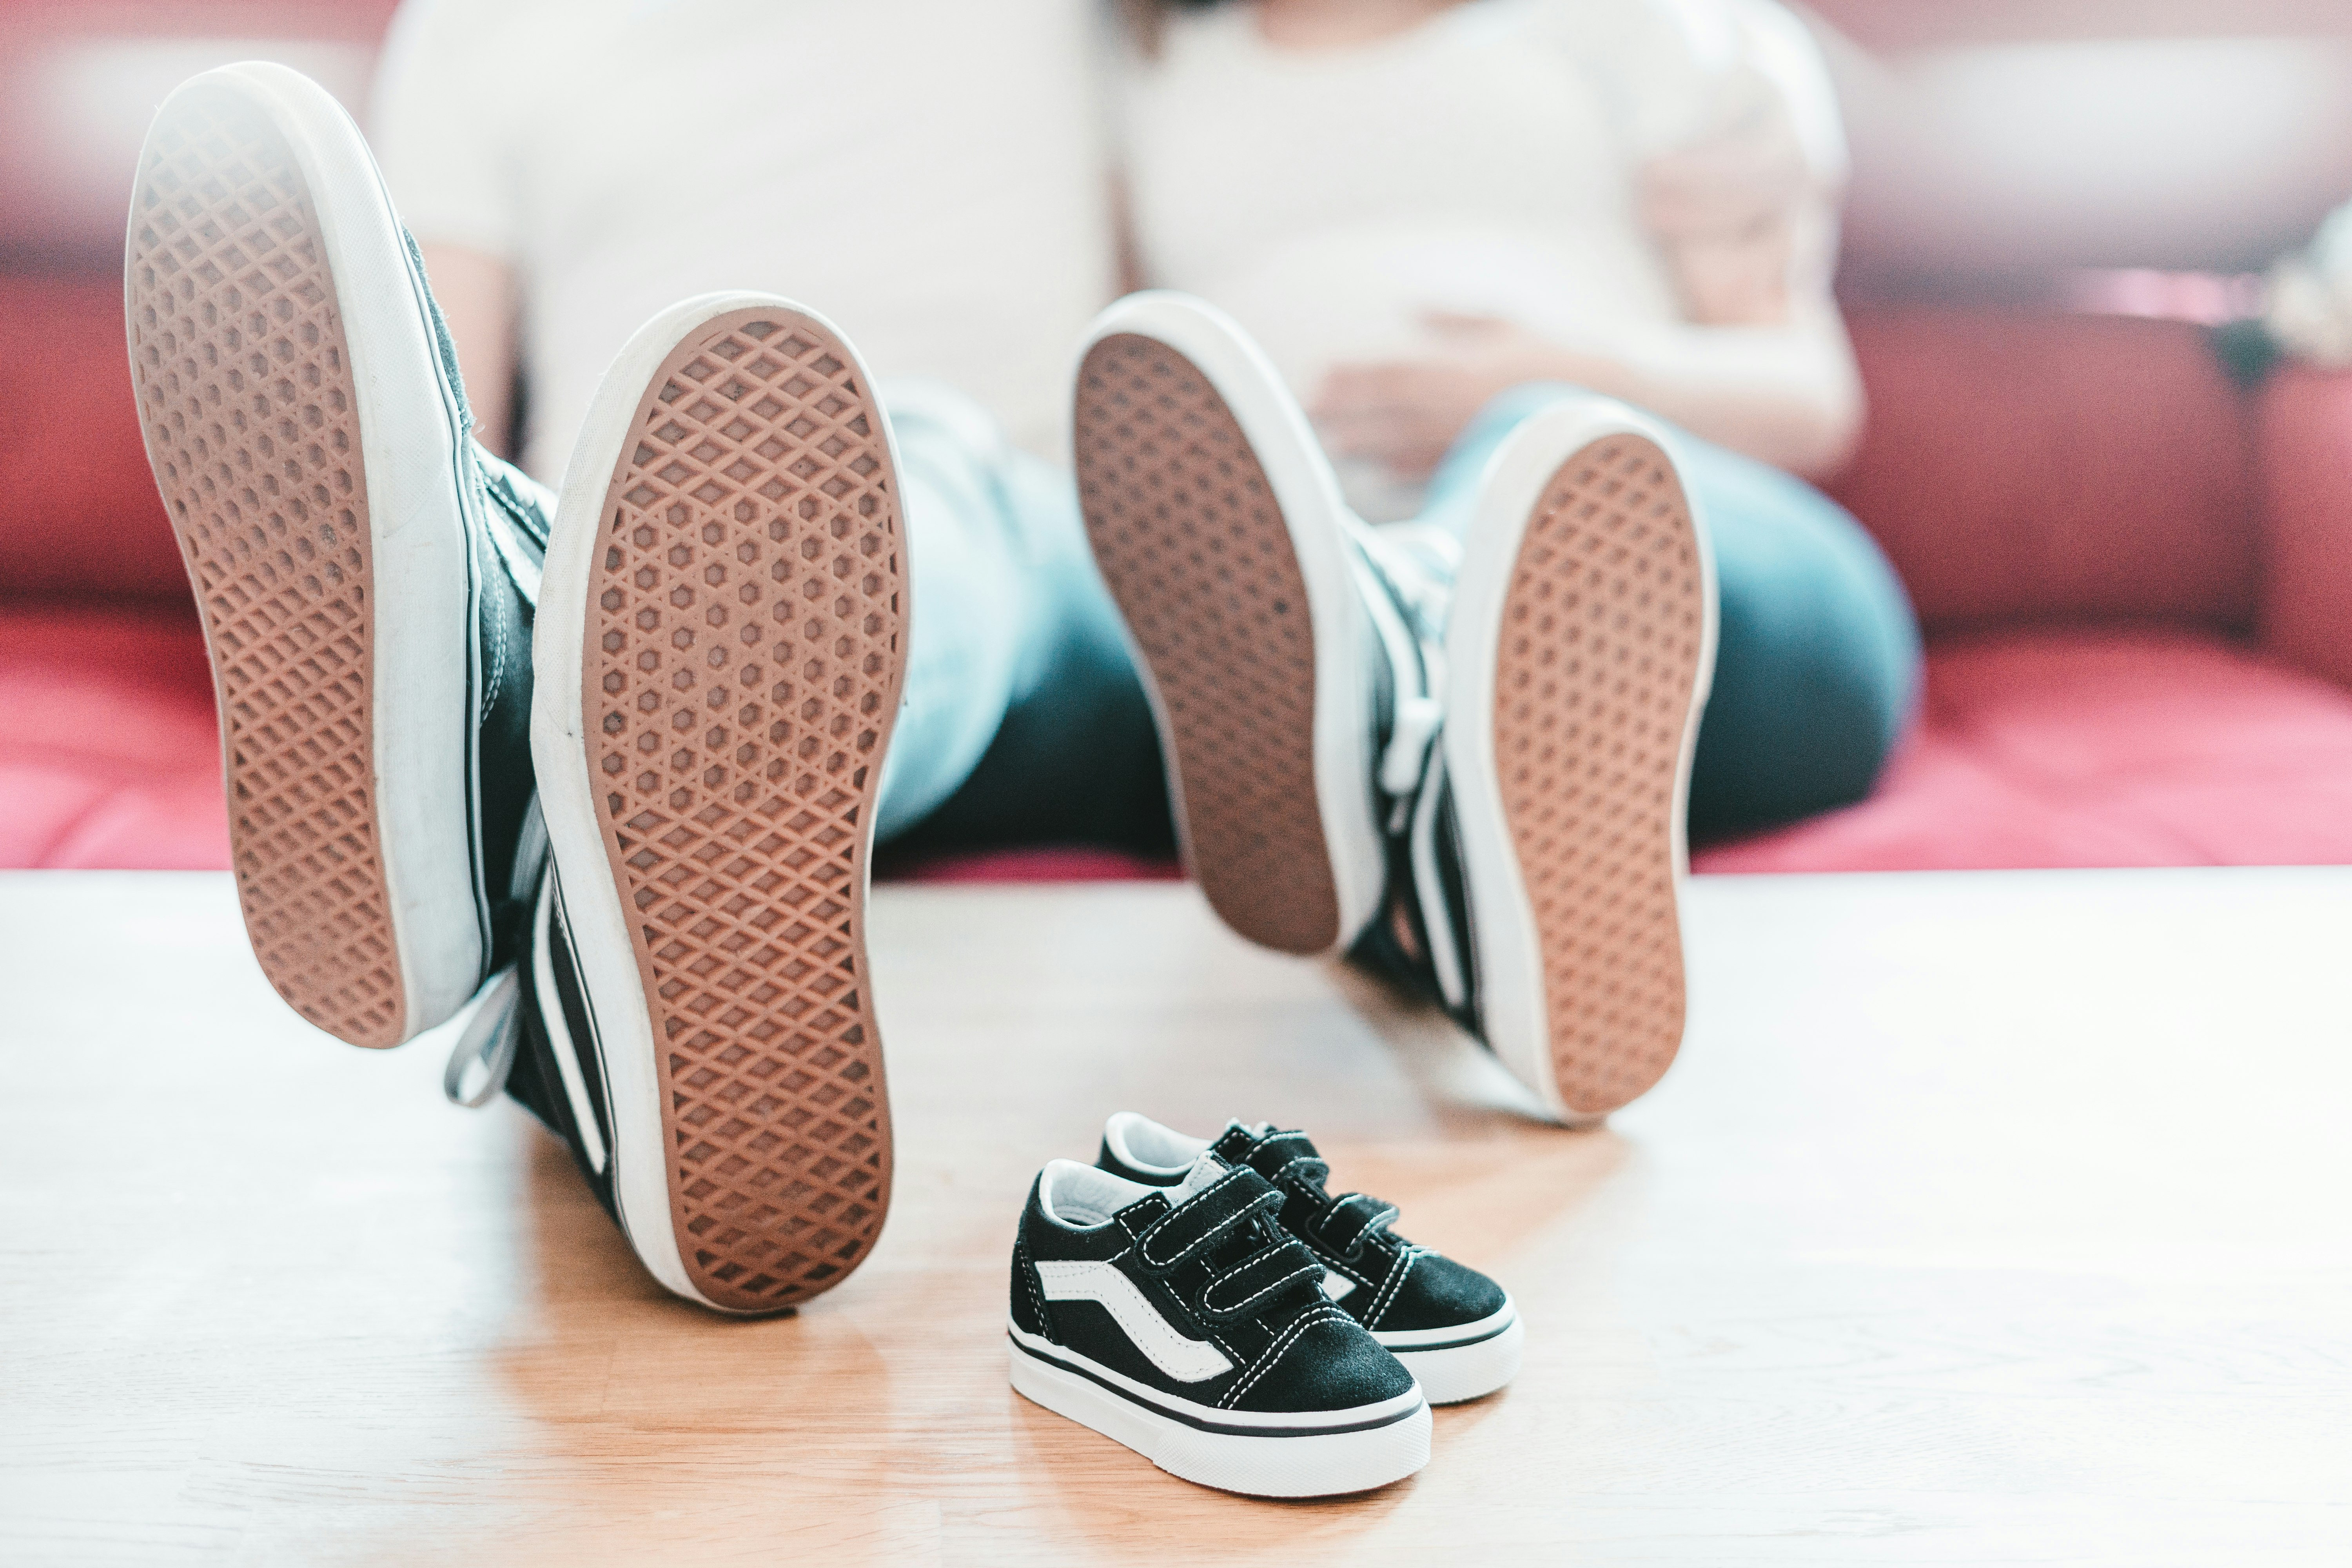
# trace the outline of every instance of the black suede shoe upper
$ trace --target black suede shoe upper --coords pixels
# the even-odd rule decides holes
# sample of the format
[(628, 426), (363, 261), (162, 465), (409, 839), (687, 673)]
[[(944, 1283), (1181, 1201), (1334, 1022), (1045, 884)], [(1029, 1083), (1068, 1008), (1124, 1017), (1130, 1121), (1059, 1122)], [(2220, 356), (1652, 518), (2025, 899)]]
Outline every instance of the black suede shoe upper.
[(476, 778), (476, 844), (493, 934), (491, 971), (514, 962), (545, 856), (546, 837), (535, 810), (535, 784), (529, 731), (532, 683), (531, 627), (553, 497), (542, 488), (469, 441), (466, 451), (476, 505), (469, 507), (479, 657)]
[[(1333, 1196), (1324, 1186), (1329, 1169), (1306, 1134), (1234, 1123), (1210, 1146), (1217, 1158), (1257, 1171), (1283, 1196), (1278, 1223), (1308, 1247), (1329, 1273), (1324, 1289), (1338, 1291), (1335, 1305), (1375, 1332), (1402, 1332), (1449, 1328), (1479, 1321), (1504, 1309), (1508, 1297), (1490, 1278), (1397, 1236), (1390, 1227), (1398, 1212), (1394, 1206), (1358, 1192)], [(1145, 1184), (1165, 1183), (1168, 1174), (1133, 1166), (1119, 1159), (1106, 1137), (1097, 1163), (1101, 1168)]]
[[(551, 870), (546, 876), (549, 910), (544, 952), (537, 951), (535, 922), (523, 922), (517, 957), (523, 968), (513, 1026), (520, 1031), (504, 1089), (567, 1143), (582, 1174), (602, 1205), (617, 1219), (612, 1158), (614, 1130), (605, 1100), (602, 1048), (576, 963), (559, 885)], [(558, 1039), (571, 1047), (568, 1055), (578, 1074), (578, 1102), (566, 1086)]]
[[(1416, 869), (1409, 833), (1390, 834), (1385, 846), (1389, 872), (1380, 913), (1349, 948), (1349, 961), (1388, 980), (1407, 993), (1439, 1007), (1484, 1044), (1483, 992), (1471, 912), (1452, 807), (1450, 781), (1441, 775), (1433, 781), (1436, 792), (1427, 863)], [(1433, 904), (1444, 911), (1462, 984), (1461, 999), (1450, 1002), (1440, 980), (1428, 916)]]
[[(1013, 1327), (1161, 1394), (1201, 1405), (1252, 1413), (1341, 1412), (1398, 1398), (1414, 1390), (1413, 1377), (1352, 1318), (1328, 1300), (1320, 1284), (1325, 1271), (1311, 1251), (1273, 1220), (1286, 1198), (1252, 1167), (1221, 1165), (1204, 1186), (1150, 1191), (1106, 1216), (1054, 1215), (1043, 1196), (1053, 1166), (1033, 1184), (1013, 1253), (1010, 1306)], [(1133, 1288), (1160, 1321), (1143, 1321), (1125, 1291), (1086, 1265), (1107, 1265)], [(1190, 1376), (1175, 1376), (1145, 1349), (1155, 1339), (1188, 1358)]]

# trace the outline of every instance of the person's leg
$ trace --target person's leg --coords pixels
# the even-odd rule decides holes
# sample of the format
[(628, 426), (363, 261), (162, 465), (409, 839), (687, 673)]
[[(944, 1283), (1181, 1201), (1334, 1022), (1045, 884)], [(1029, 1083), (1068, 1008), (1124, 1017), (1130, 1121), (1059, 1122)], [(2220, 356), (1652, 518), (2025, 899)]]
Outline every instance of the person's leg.
[[(1717, 664), (1699, 736), (1691, 787), (1690, 824), (1695, 837), (1786, 822), (1859, 800), (1866, 795), (1912, 713), (1918, 683), (1919, 641), (1907, 595), (1874, 541), (1849, 514), (1812, 487), (1778, 469), (1671, 429), (1667, 438), (1688, 493), (1706, 523), (1717, 561), (1720, 610)], [(1467, 526), (1486, 462), (1519, 423), (1575, 389), (1534, 384), (1505, 394), (1482, 411), (1433, 476), (1422, 520), (1459, 534)]]
[(883, 389), (898, 444), (915, 606), (906, 700), (887, 766), (877, 835), (907, 848), (945, 848), (1054, 839), (1153, 848), (1169, 842), (1165, 800), (1150, 715), (1112, 606), (1086, 545), (1071, 476), (1010, 445), (987, 414), (960, 394), (932, 384), (905, 383)]

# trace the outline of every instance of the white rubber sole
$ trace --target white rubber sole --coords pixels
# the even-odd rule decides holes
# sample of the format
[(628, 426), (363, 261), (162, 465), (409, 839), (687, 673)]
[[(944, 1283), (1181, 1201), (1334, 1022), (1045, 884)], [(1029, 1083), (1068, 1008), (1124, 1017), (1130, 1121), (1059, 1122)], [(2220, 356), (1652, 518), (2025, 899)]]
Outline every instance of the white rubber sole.
[[(1557, 1081), (1539, 933), (1500, 794), (1494, 720), (1496, 668), (1506, 600), (1528, 523), (1551, 479), (1575, 453), (1609, 437), (1635, 435), (1671, 451), (1661, 426), (1622, 405), (1598, 396), (1557, 405), (1528, 419), (1498, 448), (1486, 471), (1455, 584), (1447, 626), (1446, 722), (1443, 737), (1470, 904), (1485, 1039), (1506, 1067), (1538, 1094), (1552, 1115), (1570, 1125), (1593, 1122), (1604, 1114), (1579, 1110), (1566, 1103)], [(1718, 633), (1714, 563), (1704, 523), (1693, 517), (1705, 586), (1706, 616), (1697, 675), (1680, 745), (1672, 808), (1672, 856), (1677, 921), (1684, 924), (1688, 790), (1698, 728), (1710, 688)]]
[[(1370, 784), (1378, 764), (1373, 747), (1372, 631), (1353, 574), (1346, 531), (1349, 519), (1336, 477), (1304, 413), (1262, 351), (1232, 318), (1193, 296), (1168, 289), (1130, 293), (1098, 314), (1080, 342), (1075, 363), (1102, 339), (1129, 333), (1161, 342), (1192, 363), (1230, 408), (1273, 488), (1305, 584), (1316, 649), (1314, 731), (1316, 789), (1339, 915), (1336, 952), (1345, 952), (1376, 915), (1385, 884), (1385, 861)], [(1149, 663), (1129, 643), (1163, 739), (1172, 735)], [(1171, 803), (1180, 835), (1186, 819), (1180, 798)], [(1171, 790), (1181, 790), (1171, 769)]]
[(1374, 1335), (1414, 1375), (1432, 1405), (1452, 1405), (1483, 1397), (1502, 1388), (1517, 1376), (1522, 1364), (1525, 1333), (1515, 1307), (1509, 1304), (1486, 1321), (1453, 1329), (1381, 1333)]
[(446, 384), (401, 227), (361, 132), (333, 97), (298, 72), (274, 63), (245, 62), (205, 72), (181, 85), (157, 111), (159, 126), (187, 93), (231, 92), (264, 114), (293, 151), (324, 241), (357, 390), (373, 569), (373, 800), (393, 932), (404, 994), (408, 1038), (454, 1016), (478, 989), (491, 939), (473, 829), (476, 760), (473, 694), (480, 661), (466, 494), (457, 463), (463, 436), (455, 392)]
[[(570, 459), (546, 557), (534, 634), (535, 684), (530, 739), (541, 799), (578, 967), (596, 1026), (613, 1136), (609, 1155), (619, 1223), (643, 1264), (662, 1286), (686, 1300), (730, 1315), (758, 1315), (711, 1300), (692, 1283), (682, 1258), (670, 1191), (656, 1044), (628, 919), (608, 863), (583, 719), (581, 675), (592, 574), (608, 489), (649, 380), (678, 344), (715, 318), (740, 310), (771, 308), (804, 317), (840, 335), (818, 312), (765, 293), (737, 291), (699, 296), (679, 302), (649, 320), (625, 344), (598, 387)], [(861, 361), (856, 367), (862, 382), (872, 384)]]
[(1222, 1410), (1136, 1392), (1134, 1398), (1116, 1390), (1136, 1386), (1115, 1372), (1013, 1327), (1008, 1350), (1011, 1384), (1024, 1397), (1137, 1451), (1171, 1474), (1212, 1488), (1256, 1497), (1304, 1498), (1360, 1493), (1415, 1474), (1428, 1463), (1432, 1426), (1429, 1406), (1420, 1391), (1361, 1410), (1277, 1416)]

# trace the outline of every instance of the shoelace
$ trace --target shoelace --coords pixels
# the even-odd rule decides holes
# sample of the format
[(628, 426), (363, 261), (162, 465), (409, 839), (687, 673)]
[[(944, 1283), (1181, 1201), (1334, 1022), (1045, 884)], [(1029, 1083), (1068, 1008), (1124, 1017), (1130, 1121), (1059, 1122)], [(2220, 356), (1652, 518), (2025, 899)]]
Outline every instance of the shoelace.
[(1461, 553), (1460, 542), (1444, 530), (1419, 524), (1355, 525), (1356, 563), (1391, 679), (1392, 727), (1379, 766), (1378, 786), (1391, 804), (1386, 831), (1406, 838), (1412, 883), (1439, 990), (1449, 1007), (1459, 1008), (1468, 1001), (1467, 983), (1438, 869), (1436, 831), (1446, 783), (1443, 747), (1445, 622)]
[(502, 1089), (511, 1070), (520, 1041), (520, 982), (518, 967), (511, 964), (494, 974), (484, 988), (482, 997), (446, 1064), (443, 1080), (444, 1095), (453, 1103), (471, 1110), (485, 1105)]

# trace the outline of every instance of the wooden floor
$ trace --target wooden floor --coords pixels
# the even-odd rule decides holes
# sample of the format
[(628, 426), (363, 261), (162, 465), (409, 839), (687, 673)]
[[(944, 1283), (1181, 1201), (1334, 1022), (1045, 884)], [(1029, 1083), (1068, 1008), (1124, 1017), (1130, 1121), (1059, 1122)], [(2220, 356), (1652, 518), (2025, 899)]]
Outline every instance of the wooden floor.
[[(657, 1293), (550, 1142), (509, 1106), (467, 1114), (438, 1099), (441, 1038), (373, 1057), (316, 1036), (270, 996), (245, 950), (225, 877), (13, 874), (0, 887), (0, 1563), (2260, 1563), (2352, 1562), (2352, 871), (1725, 879), (1695, 889), (1695, 1033), (1665, 1085), (1601, 1131), (1538, 1126), (1490, 1062), (1427, 1017), (1394, 1016), (1345, 973), (1251, 951), (1216, 927), (1188, 887), (883, 891), (874, 921), (898, 1139), (897, 1208), (871, 1264), (793, 1320), (724, 1322)], [(1430, 1468), (1384, 1493), (1321, 1505), (1252, 1502), (1192, 1488), (1008, 1392), (1001, 1332), (1011, 1226), (1037, 1164), (1091, 1152), (1103, 1114), (1125, 1107), (1203, 1131), (1234, 1113), (1308, 1126), (1347, 1184), (1402, 1202), (1405, 1230), (1502, 1278), (1528, 1319), (1527, 1370), (1504, 1395), (1439, 1414)]]

